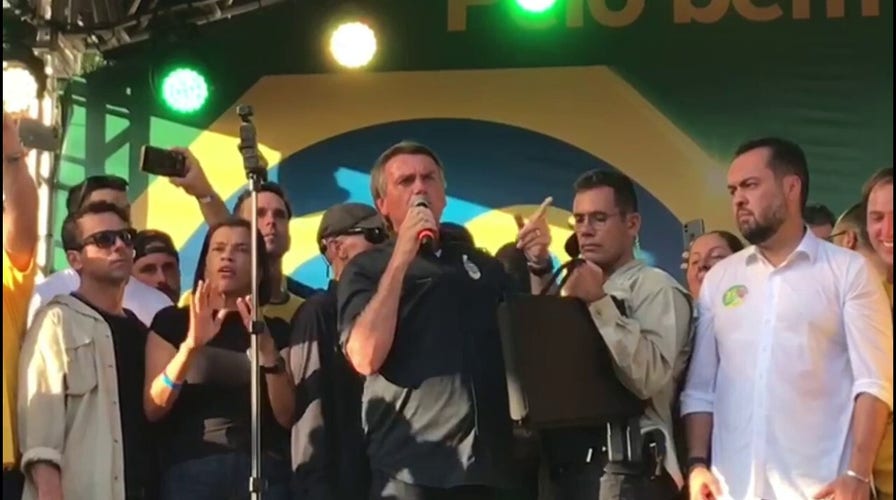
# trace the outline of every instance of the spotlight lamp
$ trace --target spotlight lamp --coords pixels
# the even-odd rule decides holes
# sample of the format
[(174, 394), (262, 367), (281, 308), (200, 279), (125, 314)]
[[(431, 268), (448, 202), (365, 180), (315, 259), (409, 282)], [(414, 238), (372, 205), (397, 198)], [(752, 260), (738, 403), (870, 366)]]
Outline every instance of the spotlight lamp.
[(46, 75), (43, 61), (35, 55), (30, 49), (9, 50), (4, 46), (3, 75), (3, 108), (12, 113), (20, 113), (29, 109), (36, 100), (43, 95), (46, 89)]
[(373, 58), (377, 50), (377, 40), (373, 29), (365, 23), (358, 21), (340, 23), (332, 32), (329, 45), (330, 51), (335, 61), (342, 66), (351, 69), (356, 69), (366, 66)]

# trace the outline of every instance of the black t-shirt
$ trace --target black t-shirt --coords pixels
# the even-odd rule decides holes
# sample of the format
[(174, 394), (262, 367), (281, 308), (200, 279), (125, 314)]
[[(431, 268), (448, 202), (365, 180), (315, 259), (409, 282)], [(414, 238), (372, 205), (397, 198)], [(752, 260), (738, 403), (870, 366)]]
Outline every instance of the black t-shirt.
[[(364, 421), (371, 467), (403, 481), (418, 485), (444, 488), (465, 485), (507, 486), (510, 474), (511, 424), (496, 309), (510, 289), (509, 280), (498, 260), (466, 245), (444, 245), (439, 255), (418, 256), (405, 274), (394, 341), (387, 358), (377, 374), (367, 377), (364, 388)], [(372, 298), (393, 251), (393, 244), (387, 244), (354, 257), (343, 273), (338, 289), (339, 330), (344, 333)]]
[(111, 331), (114, 349), (123, 445), (125, 485), (126, 491), (135, 492), (152, 485), (155, 481), (156, 454), (148, 435), (150, 428), (143, 409), (143, 396), (145, 372), (145, 346), (148, 333), (147, 327), (129, 310), (124, 310), (125, 315), (121, 316), (109, 313), (92, 304), (77, 293), (71, 294), (96, 311), (107, 323)]
[[(225, 318), (219, 333), (195, 355), (189, 366), (186, 379), (170, 412), (159, 422), (160, 450), (164, 466), (188, 460), (233, 451), (250, 452), (250, 381), (251, 367), (248, 351), (250, 344), (249, 334), (238, 312), (231, 312)], [(273, 416), (264, 377), (262, 377), (261, 433), (263, 450), (284, 459), (288, 457), (288, 430), (282, 428)], [(189, 308), (172, 306), (159, 311), (153, 321), (151, 330), (177, 349), (185, 339), (189, 325)], [(287, 345), (289, 332), (285, 322), (265, 319), (279, 351)]]
[[(367, 498), (369, 469), (364, 448), (361, 421), (361, 399), (364, 379), (352, 368), (339, 347), (339, 336), (337, 328), (337, 301), (336, 282), (331, 282), (327, 290), (308, 299), (298, 311), (290, 340), (290, 364), (296, 383), (299, 420), (292, 428), (292, 446), (309, 448), (298, 454), (299, 461), (296, 465), (296, 489), (319, 491), (322, 487), (339, 499)], [(320, 412), (314, 409), (314, 400), (320, 400)]]

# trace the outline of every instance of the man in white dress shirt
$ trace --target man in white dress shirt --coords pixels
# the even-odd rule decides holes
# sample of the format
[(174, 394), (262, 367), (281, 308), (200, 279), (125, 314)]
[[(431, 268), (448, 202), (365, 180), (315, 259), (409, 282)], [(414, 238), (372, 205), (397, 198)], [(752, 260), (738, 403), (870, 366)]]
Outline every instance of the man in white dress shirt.
[[(129, 214), (130, 210), (127, 194), (128, 181), (119, 177), (110, 175), (90, 176), (69, 190), (66, 205), (70, 214), (90, 203), (101, 201), (109, 202), (123, 209)], [(143, 323), (149, 325), (155, 315), (160, 309), (172, 305), (172, 301), (162, 292), (135, 279), (130, 279), (125, 287), (123, 302), (124, 307), (131, 310)], [(44, 304), (57, 295), (66, 295), (78, 289), (81, 279), (75, 270), (67, 268), (49, 275), (41, 282), (35, 285), (28, 312), (29, 326), (37, 310)]]
[(862, 500), (870, 498), (872, 465), (892, 406), (893, 352), (892, 321), (885, 293), (862, 256), (824, 241), (808, 231), (800, 215), (808, 197), (809, 177), (804, 154), (797, 144), (769, 137), (750, 142), (739, 148), (728, 173), (728, 186), (738, 227), (751, 246), (718, 263), (706, 276), (698, 302), (698, 322), (693, 359), (681, 401), (688, 431), (689, 458), (688, 463), (690, 498), (789, 500), (813, 499)]

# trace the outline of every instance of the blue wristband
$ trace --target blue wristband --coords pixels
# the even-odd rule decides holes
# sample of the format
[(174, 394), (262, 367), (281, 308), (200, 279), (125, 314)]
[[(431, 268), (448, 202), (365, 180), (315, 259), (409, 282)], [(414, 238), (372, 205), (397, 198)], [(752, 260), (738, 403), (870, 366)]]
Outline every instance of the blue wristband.
[(162, 374), (162, 380), (165, 385), (171, 389), (176, 390), (181, 388), (182, 384), (174, 382), (164, 371)]

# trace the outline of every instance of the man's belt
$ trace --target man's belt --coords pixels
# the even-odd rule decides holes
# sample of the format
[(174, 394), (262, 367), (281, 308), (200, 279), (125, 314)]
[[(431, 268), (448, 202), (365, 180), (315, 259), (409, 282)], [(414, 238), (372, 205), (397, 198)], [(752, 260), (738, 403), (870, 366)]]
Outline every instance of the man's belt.
[[(542, 433), (551, 467), (563, 469), (570, 467), (581, 467), (592, 463), (607, 464), (607, 470), (626, 474), (637, 473), (647, 473), (652, 476), (661, 475), (667, 451), (665, 434), (657, 429), (648, 431), (642, 434), (639, 419), (634, 418), (624, 422), (605, 423), (602, 427), (583, 428), (572, 431), (547, 431)], [(563, 437), (557, 436), (557, 432), (563, 433)]]

